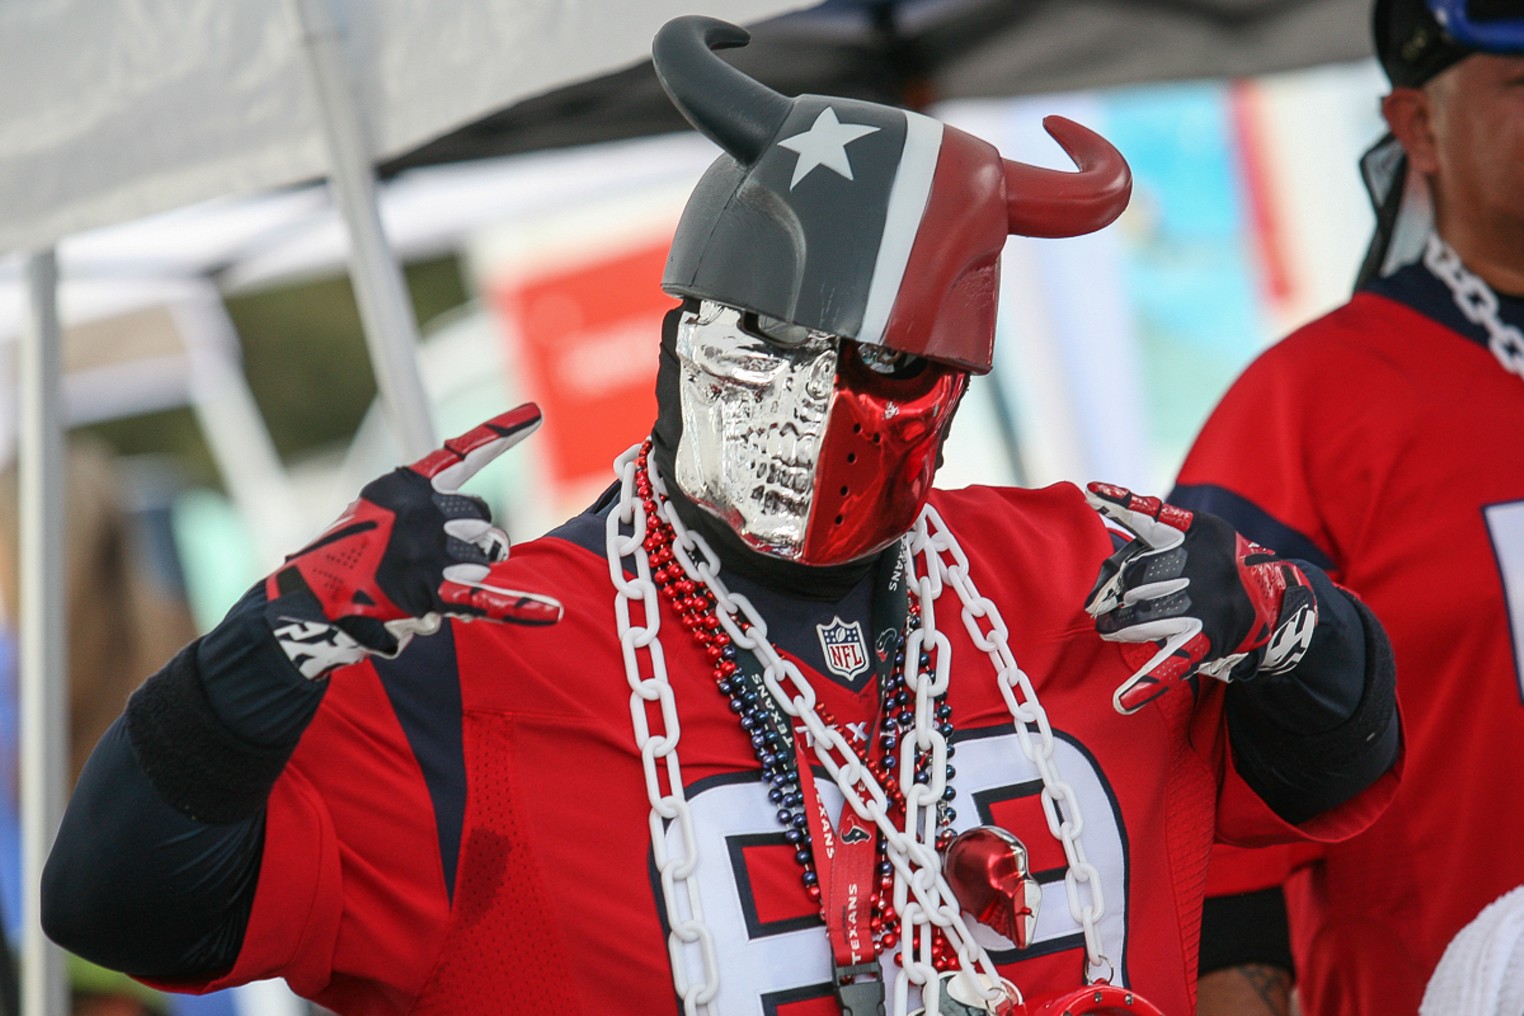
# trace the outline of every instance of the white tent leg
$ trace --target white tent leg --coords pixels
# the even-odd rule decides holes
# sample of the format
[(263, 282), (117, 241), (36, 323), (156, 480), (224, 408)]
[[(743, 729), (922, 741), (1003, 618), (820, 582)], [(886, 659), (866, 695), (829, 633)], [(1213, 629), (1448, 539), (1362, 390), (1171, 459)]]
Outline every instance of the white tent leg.
[(287, 0), (297, 24), (330, 155), (330, 181), (349, 230), (352, 279), (383, 406), (403, 452), (412, 460), (433, 451), (437, 443), (417, 358), (418, 333), (415, 314), (400, 267), (385, 238), (375, 194), (374, 172), (361, 127), (353, 89), (328, 0)]
[(51, 251), (30, 257), (26, 268), (32, 314), (20, 348), (19, 521), (20, 622), (19, 643), (20, 701), (20, 765), (23, 870), (22, 1009), (25, 1016), (64, 1016), (68, 1009), (64, 953), (42, 935), (40, 889), (42, 868), (61, 819), (66, 789), (67, 691), (66, 598), (64, 473), (66, 465), (62, 419), (61, 372), (61, 335), (56, 300), (58, 274), (55, 254)]

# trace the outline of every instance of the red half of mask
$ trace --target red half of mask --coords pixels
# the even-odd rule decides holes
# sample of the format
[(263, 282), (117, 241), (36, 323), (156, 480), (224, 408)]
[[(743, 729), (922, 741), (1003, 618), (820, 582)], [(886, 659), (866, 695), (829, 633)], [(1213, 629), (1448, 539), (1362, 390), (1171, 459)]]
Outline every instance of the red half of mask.
[(809, 565), (830, 565), (856, 560), (878, 551), (908, 531), (929, 496), (943, 440), (968, 381), (967, 372), (932, 361), (922, 361), (918, 372), (908, 378), (877, 374), (858, 360), (855, 344), (844, 342), (828, 423), (823, 436), (812, 502), (800, 560)]

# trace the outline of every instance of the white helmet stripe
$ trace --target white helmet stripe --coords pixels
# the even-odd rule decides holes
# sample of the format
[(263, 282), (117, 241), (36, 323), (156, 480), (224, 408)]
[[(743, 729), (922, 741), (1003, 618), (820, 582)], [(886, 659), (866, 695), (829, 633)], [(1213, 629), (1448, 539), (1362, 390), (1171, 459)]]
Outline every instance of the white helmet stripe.
[(943, 135), (942, 122), (907, 110), (904, 150), (889, 195), (883, 231), (857, 342), (878, 345), (883, 344), (891, 312), (900, 291), (906, 266), (930, 197)]

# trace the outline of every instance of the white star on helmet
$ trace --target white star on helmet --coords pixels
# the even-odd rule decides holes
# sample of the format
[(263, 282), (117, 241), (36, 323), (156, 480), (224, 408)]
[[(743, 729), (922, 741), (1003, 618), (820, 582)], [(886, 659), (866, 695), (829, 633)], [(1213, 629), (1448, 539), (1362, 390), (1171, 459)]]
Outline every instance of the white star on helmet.
[(824, 166), (850, 181), (854, 179), (851, 167), (846, 151), (846, 145), (866, 135), (876, 132), (881, 128), (867, 125), (840, 123), (833, 109), (827, 106), (818, 116), (808, 131), (777, 142), (781, 146), (797, 153), (798, 157), (790, 185), (790, 191), (817, 166)]

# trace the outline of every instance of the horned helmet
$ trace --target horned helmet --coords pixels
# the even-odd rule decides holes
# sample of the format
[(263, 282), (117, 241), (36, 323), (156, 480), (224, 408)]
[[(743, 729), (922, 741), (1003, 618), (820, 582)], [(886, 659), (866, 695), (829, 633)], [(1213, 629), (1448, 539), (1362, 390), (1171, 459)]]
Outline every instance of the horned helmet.
[(653, 44), (654, 66), (667, 94), (692, 125), (724, 150), (699, 181), (679, 221), (662, 279), (663, 290), (686, 301), (675, 339), (683, 417), (675, 458), (677, 484), (689, 498), (726, 523), (753, 549), (807, 565), (835, 564), (867, 557), (907, 531), (928, 497), (939, 452), (969, 375), (991, 369), (1001, 253), (1007, 236), (1070, 237), (1097, 230), (1117, 217), (1130, 198), (1131, 176), (1122, 156), (1100, 136), (1069, 120), (1048, 116), (1043, 125), (1076, 164), (1077, 172), (1056, 171), (1004, 159), (992, 145), (930, 117), (886, 105), (819, 95), (783, 96), (726, 63), (713, 50), (746, 44), (749, 33), (723, 21), (692, 15), (666, 23)]

